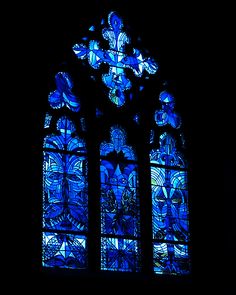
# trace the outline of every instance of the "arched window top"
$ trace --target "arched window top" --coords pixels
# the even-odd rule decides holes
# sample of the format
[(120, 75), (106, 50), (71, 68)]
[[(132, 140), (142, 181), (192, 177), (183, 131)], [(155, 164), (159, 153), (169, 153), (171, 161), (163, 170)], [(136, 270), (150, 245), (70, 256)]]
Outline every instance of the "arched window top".
[(167, 166), (175, 166), (183, 168), (187, 167), (182, 156), (177, 150), (176, 147), (176, 142), (174, 138), (169, 134), (166, 132), (162, 134), (161, 133), (159, 141), (160, 147), (159, 149), (153, 149), (150, 153), (150, 159), (152, 163), (154, 163)]
[(44, 144), (44, 148), (47, 148), (64, 150), (76, 152), (80, 152), (84, 150), (85, 148), (85, 141), (76, 136), (75, 135), (76, 128), (75, 127), (72, 121), (65, 116), (62, 117), (57, 120), (57, 130), (61, 133), (58, 135), (48, 135), (45, 137)]
[(108, 21), (109, 27), (102, 30), (102, 37), (109, 42), (110, 49), (106, 50), (100, 48), (99, 42), (95, 40), (90, 40), (87, 46), (84, 44), (75, 44), (72, 48), (74, 52), (79, 59), (83, 59), (87, 58), (91, 67), (98, 69), (102, 63), (109, 65), (109, 73), (101, 75), (104, 83), (109, 89), (108, 98), (118, 107), (125, 105), (125, 91), (131, 88), (131, 81), (127, 78), (125, 70), (127, 68), (132, 70), (136, 77), (141, 77), (145, 70), (148, 74), (155, 74), (158, 68), (157, 63), (150, 57), (144, 58), (140, 50), (134, 48), (132, 54), (128, 55), (125, 51), (125, 44), (129, 44), (130, 40), (124, 31), (122, 31), (123, 26), (123, 22), (116, 12), (113, 11), (108, 14)]
[(111, 143), (109, 143), (103, 142), (100, 147), (101, 155), (104, 156), (114, 151), (118, 153), (121, 152), (123, 153), (125, 158), (129, 160), (135, 160), (136, 158), (135, 152), (134, 151), (131, 147), (126, 145), (126, 134), (124, 130), (121, 127), (117, 126), (113, 126), (110, 131), (111, 141)]
[[(48, 96), (48, 112), (45, 116), (43, 150), (43, 188), (42, 192), (43, 224), (42, 231), (43, 235), (42, 264), (47, 267), (68, 268), (98, 272), (102, 271), (154, 273), (160, 275), (181, 275), (190, 273), (188, 177), (187, 162), (181, 153), (179, 137), (181, 130), (182, 120), (175, 110), (175, 97), (167, 90), (162, 91), (161, 81), (155, 81), (159, 96), (158, 108), (150, 101), (151, 97), (148, 87), (154, 85), (145, 82), (159, 69), (157, 64), (151, 57), (144, 57), (140, 50), (132, 47), (131, 40), (125, 31), (123, 21), (115, 11), (111, 11), (106, 19), (102, 19), (100, 34), (102, 41), (97, 40), (97, 27), (91, 25), (88, 37), (81, 38), (81, 42), (72, 47), (75, 59), (83, 60), (82, 65), (87, 63), (91, 70), (105, 69), (105, 73), (99, 72), (102, 89), (97, 88), (98, 76), (91, 73), (92, 82), (90, 86), (86, 70), (77, 76), (77, 64), (63, 64), (68, 72), (59, 71), (55, 76), (55, 86)], [(69, 73), (76, 77), (75, 84), (82, 78), (82, 92), (86, 101), (77, 97), (77, 88), (73, 89), (74, 85)], [(139, 79), (140, 83), (133, 83), (143, 75), (143, 79)], [(150, 144), (147, 140), (150, 131)]]
[(50, 106), (54, 109), (58, 109), (63, 107), (65, 106), (74, 112), (78, 112), (80, 108), (80, 104), (79, 100), (72, 92), (73, 83), (71, 78), (68, 73), (64, 72), (58, 72), (55, 76), (55, 81), (57, 89), (50, 93), (48, 98)]

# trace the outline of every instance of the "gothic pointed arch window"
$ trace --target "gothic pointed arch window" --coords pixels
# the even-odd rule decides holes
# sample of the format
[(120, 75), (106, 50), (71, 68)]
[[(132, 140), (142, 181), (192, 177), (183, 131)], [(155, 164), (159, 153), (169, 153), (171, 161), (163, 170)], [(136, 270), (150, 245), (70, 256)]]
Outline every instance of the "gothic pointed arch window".
[(87, 154), (86, 142), (81, 134), (82, 129), (80, 125), (72, 120), (69, 112), (76, 112), (79, 116), (80, 103), (78, 99), (71, 90), (73, 86), (72, 81), (68, 73), (62, 72), (58, 72), (55, 77), (56, 90), (50, 92), (48, 99), (50, 107), (50, 113), (46, 113), (44, 127), (46, 133), (43, 144), (43, 200), (42, 205), (43, 209), (42, 218), (43, 223), (42, 238), (43, 245), (42, 254), (42, 266), (49, 267), (76, 268), (83, 269), (87, 267), (87, 241), (88, 219), (88, 207)]
[[(97, 26), (91, 25), (86, 36), (71, 44), (68, 71), (56, 71), (54, 85), (48, 95), (48, 109), (45, 114), (43, 150), (42, 235), (42, 265), (44, 269), (72, 269), (79, 272), (88, 271), (99, 273), (140, 273), (158, 276), (167, 275), (187, 275), (191, 273), (188, 181), (188, 166), (183, 151), (181, 116), (175, 112), (175, 97), (158, 81), (159, 63), (146, 51), (132, 46), (132, 41), (125, 29), (126, 23), (117, 12), (111, 11)], [(160, 104), (153, 103), (148, 88), (155, 85)], [(86, 86), (79, 83), (80, 78), (86, 82)], [(83, 87), (79, 96), (78, 84)]]
[(101, 159), (100, 166), (101, 192), (101, 269), (109, 270), (130, 271), (138, 271), (140, 267), (140, 210), (138, 190), (138, 171), (136, 154), (132, 147), (126, 145), (126, 134), (124, 130), (118, 126), (112, 126), (110, 131), (111, 137), (111, 143), (103, 142), (100, 147), (100, 155)]
[[(152, 222), (153, 244), (153, 262), (154, 272), (158, 274), (182, 274), (189, 273), (190, 269), (189, 240), (189, 215), (187, 169), (187, 164), (184, 157), (178, 149), (175, 136), (172, 131), (167, 129), (162, 131), (162, 128), (169, 127), (178, 130), (181, 125), (181, 118), (174, 110), (175, 99), (171, 94), (166, 91), (162, 91), (159, 96), (161, 104), (161, 110), (156, 110), (154, 115), (155, 123), (159, 128), (152, 132), (151, 149), (149, 154), (150, 160), (152, 197)], [(176, 137), (181, 141), (181, 133)]]

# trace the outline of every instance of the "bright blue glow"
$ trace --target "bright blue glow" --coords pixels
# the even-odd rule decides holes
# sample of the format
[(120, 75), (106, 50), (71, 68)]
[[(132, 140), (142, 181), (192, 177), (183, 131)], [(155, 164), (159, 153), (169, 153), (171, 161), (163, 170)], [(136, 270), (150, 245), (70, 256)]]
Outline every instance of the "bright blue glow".
[[(140, 237), (140, 214), (138, 192), (138, 177), (136, 159), (135, 153), (131, 147), (126, 144), (126, 136), (124, 130), (117, 126), (111, 128), (111, 143), (103, 142), (100, 147), (101, 160), (100, 169), (101, 191), (101, 222), (102, 246), (101, 251), (102, 263), (101, 267), (105, 270), (134, 271), (138, 271), (138, 256), (141, 254), (139, 248), (137, 248), (138, 243), (134, 238)], [(111, 234), (115, 237), (112, 239), (105, 236)], [(121, 238), (122, 236), (129, 237), (129, 240)]]
[[(185, 165), (183, 158), (177, 151), (175, 145), (175, 140), (169, 134), (165, 133), (160, 136), (160, 149), (153, 149), (150, 153), (151, 175), (152, 207), (152, 219), (153, 249), (153, 264), (155, 273), (160, 274), (185, 274), (189, 273), (189, 257), (187, 244), (189, 241), (189, 214), (188, 199), (187, 176), (187, 171), (183, 169)], [(178, 169), (170, 169), (174, 167)]]
[(139, 88), (139, 91), (142, 91), (144, 88), (145, 87), (141, 85)]
[(78, 112), (80, 108), (80, 104), (78, 99), (72, 92), (73, 84), (71, 79), (68, 73), (62, 72), (56, 73), (55, 80), (57, 88), (56, 90), (50, 93), (48, 98), (50, 106), (55, 109), (61, 108), (65, 106), (71, 110), (71, 111)]
[(149, 142), (151, 145), (154, 141), (154, 130), (150, 130), (150, 137)]
[(134, 151), (132, 147), (128, 146), (125, 144), (126, 140), (126, 135), (125, 131), (121, 128), (117, 126), (113, 126), (115, 127), (112, 127), (110, 132), (111, 138), (111, 143), (105, 143), (107, 142), (102, 143), (100, 148), (100, 152), (102, 156), (106, 156), (109, 153), (114, 151), (117, 153), (122, 152), (124, 155), (125, 159), (134, 160), (136, 160), (136, 156)]
[(155, 112), (155, 120), (158, 126), (163, 126), (167, 124), (169, 124), (174, 128), (179, 128), (181, 125), (181, 120), (180, 116), (173, 112), (175, 103), (174, 102), (174, 98), (171, 94), (166, 91), (164, 91), (160, 93), (159, 99), (162, 105), (162, 109)]
[(104, 270), (116, 271), (129, 272), (136, 272), (140, 270), (140, 247), (138, 241), (130, 239), (106, 238), (101, 238), (101, 269)]
[(44, 128), (49, 128), (50, 127), (50, 123), (52, 118), (52, 116), (47, 113), (46, 112), (44, 124)]
[(189, 223), (188, 218), (189, 214), (188, 209), (188, 192), (186, 188), (186, 171), (181, 171), (169, 170), (164, 168), (154, 167), (152, 165), (151, 170), (152, 192), (153, 218), (153, 238), (171, 241), (187, 242), (189, 239)]
[(74, 52), (79, 59), (83, 59), (87, 58), (89, 63), (94, 69), (98, 69), (101, 63), (105, 63), (109, 65), (109, 73), (102, 76), (103, 83), (109, 88), (109, 98), (118, 108), (125, 104), (125, 91), (131, 88), (131, 81), (127, 78), (124, 70), (127, 68), (131, 69), (137, 77), (141, 77), (145, 69), (150, 74), (155, 74), (158, 68), (157, 63), (150, 58), (144, 58), (138, 49), (133, 49), (133, 54), (129, 56), (130, 55), (125, 54), (125, 45), (130, 43), (129, 37), (122, 31), (123, 23), (116, 13), (112, 11), (108, 16), (109, 27), (102, 30), (102, 37), (109, 42), (110, 49), (106, 51), (99, 48), (99, 42), (94, 40), (90, 40), (88, 47), (83, 44), (76, 44), (72, 47)]
[(135, 114), (133, 118), (136, 123), (139, 124), (140, 118), (139, 114)]
[(93, 26), (92, 25), (89, 29), (89, 31), (95, 31), (95, 27)]
[(153, 163), (168, 166), (174, 166), (182, 168), (186, 167), (186, 165), (182, 155), (176, 149), (176, 143), (173, 137), (165, 132), (160, 137), (159, 141), (160, 145), (160, 148), (151, 150), (150, 155), (150, 159), (152, 164)]
[[(61, 117), (55, 122), (50, 114), (46, 114), (44, 126), (46, 132), (56, 129), (55, 133), (45, 136), (43, 146), (43, 174), (42, 239), (43, 243), (42, 254), (42, 266), (49, 267), (80, 269), (87, 269), (88, 201), (88, 164), (86, 142), (77, 135), (77, 127), (86, 132), (85, 118), (78, 116), (78, 127), (66, 116)], [(141, 248), (139, 183), (137, 157), (134, 149), (127, 144), (126, 132), (119, 126), (113, 126), (110, 131), (110, 141), (100, 143), (100, 203), (101, 269), (110, 271), (137, 272), (141, 270)], [(183, 157), (177, 150), (174, 138), (167, 133), (160, 135), (160, 148), (150, 150), (151, 180), (152, 221), (153, 269), (156, 274), (182, 275), (190, 273), (189, 245), (189, 212), (186, 164)], [(122, 107), (126, 101), (125, 91), (131, 89), (132, 85), (126, 74), (127, 69), (131, 69), (136, 77), (141, 77), (145, 71), (149, 74), (155, 74), (159, 66), (150, 58), (144, 58), (140, 51), (134, 48), (132, 54), (128, 55), (125, 46), (130, 44), (130, 39), (123, 30), (123, 22), (115, 12), (111, 12), (108, 16), (108, 26), (102, 30), (102, 36), (109, 44), (109, 50), (101, 49), (98, 41), (83, 37), (82, 41), (88, 41), (88, 45), (80, 44), (75, 44), (72, 49), (79, 59), (87, 59), (92, 68), (99, 69), (101, 64), (106, 64), (109, 68), (108, 73), (102, 75), (102, 81), (109, 90), (109, 98), (116, 107)], [(48, 95), (49, 106), (53, 109), (67, 108), (67, 112), (78, 112), (80, 108), (80, 100), (72, 93), (73, 85), (72, 80), (68, 73), (58, 72), (55, 77), (56, 89)], [(156, 110), (154, 117), (156, 124), (160, 127), (168, 125), (173, 128), (178, 129), (181, 125), (181, 117), (174, 112), (175, 99), (169, 92), (163, 91), (160, 95), (161, 110)], [(105, 114), (97, 107), (96, 112), (97, 119)], [(155, 144), (154, 130), (150, 135), (150, 143)], [(139, 114), (135, 114), (132, 119), (138, 124), (140, 119)], [(129, 100), (136, 98), (130, 90), (128, 94)], [(90, 26), (89, 31), (94, 32), (96, 27)], [(141, 84), (139, 92), (145, 88)], [(95, 81), (95, 76), (91, 75), (91, 79)], [(106, 24), (102, 19), (101, 24)]]
[(188, 274), (190, 271), (190, 263), (188, 246), (186, 245), (181, 244), (161, 243), (154, 243), (153, 248), (153, 254), (154, 272), (158, 274), (164, 274), (181, 275)]
[(77, 152), (86, 153), (85, 142), (84, 140), (74, 136), (76, 130), (74, 125), (72, 121), (66, 117), (64, 116), (58, 120), (57, 125), (57, 130), (58, 130), (60, 134), (56, 135), (50, 135), (45, 137), (44, 142), (44, 148), (57, 149), (70, 151)]
[(47, 267), (69, 268), (74, 269), (83, 269), (87, 267), (87, 244), (86, 237), (82, 235), (64, 234), (59, 234), (51, 232), (43, 232), (43, 250), (42, 254), (43, 260), (42, 265)]
[[(47, 135), (44, 140), (43, 165), (43, 216), (42, 220), (43, 228), (43, 240), (44, 244), (43, 253), (43, 265), (51, 267), (76, 268), (83, 268), (87, 267), (87, 258), (86, 235), (88, 228), (88, 191), (86, 146), (84, 141), (77, 136), (75, 127), (72, 121), (63, 116), (56, 123), (58, 134)], [(67, 230), (71, 234), (64, 234)]]

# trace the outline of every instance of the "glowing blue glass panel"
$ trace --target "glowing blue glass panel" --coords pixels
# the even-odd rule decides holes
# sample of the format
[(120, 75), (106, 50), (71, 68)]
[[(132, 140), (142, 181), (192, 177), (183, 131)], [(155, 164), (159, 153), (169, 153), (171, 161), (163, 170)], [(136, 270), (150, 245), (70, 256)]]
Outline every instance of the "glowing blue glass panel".
[[(150, 152), (151, 174), (152, 208), (152, 222), (153, 248), (153, 262), (155, 274), (185, 274), (189, 273), (189, 256), (188, 252), (189, 232), (189, 209), (188, 198), (187, 173), (184, 169), (186, 165), (181, 154), (177, 152), (175, 145), (175, 140), (169, 134), (165, 133), (160, 136), (160, 149), (154, 149)], [(176, 169), (169, 169), (173, 167)]]
[(169, 124), (174, 128), (179, 128), (181, 125), (181, 119), (179, 115), (175, 113), (174, 114), (174, 109), (175, 103), (174, 98), (171, 94), (166, 91), (164, 91), (160, 93), (159, 99), (161, 103), (162, 107), (162, 109), (156, 111), (154, 116), (155, 118), (155, 120), (158, 126), (163, 126)]
[(102, 160), (101, 163), (101, 219), (102, 225), (101, 232), (105, 234), (128, 235), (135, 236), (139, 235), (139, 210), (137, 194), (136, 192), (137, 188), (137, 171), (136, 165), (130, 164), (123, 165), (110, 161)]
[(43, 218), (44, 228), (52, 230), (52, 229), (63, 230), (83, 231), (87, 230), (87, 203), (88, 199), (87, 192), (87, 160), (83, 155), (82, 157), (73, 155), (49, 152), (44, 152), (44, 168), (43, 173), (44, 177)]
[(135, 114), (133, 118), (133, 119), (138, 125), (140, 122), (140, 115), (139, 114)]
[(50, 127), (50, 123), (52, 118), (52, 116), (47, 113), (45, 116), (44, 127), (45, 128), (49, 128)]
[(153, 248), (153, 254), (154, 272), (158, 274), (184, 275), (189, 273), (190, 271), (190, 267), (189, 250), (188, 245), (179, 244), (163, 243), (154, 243)]
[(108, 238), (102, 238), (101, 243), (101, 269), (104, 270), (116, 271), (129, 272), (136, 272), (140, 270), (140, 246), (138, 241), (130, 239)]
[[(86, 245), (86, 235), (88, 228), (88, 200), (87, 159), (85, 142), (76, 135), (76, 130), (71, 120), (63, 116), (57, 122), (57, 134), (47, 135), (44, 140), (43, 165), (43, 216), (42, 220), (44, 237), (43, 266), (50, 266), (72, 268), (81, 268), (86, 267), (87, 254)], [(71, 234), (64, 234), (68, 232)]]
[(155, 167), (151, 167), (152, 194), (153, 218), (152, 217), (153, 225), (153, 238), (155, 239), (172, 241), (185, 242), (189, 241), (189, 222), (188, 199), (188, 192), (186, 188), (187, 185), (186, 180), (186, 172), (182, 171), (170, 170), (162, 168)]
[(43, 266), (47, 267), (51, 267), (77, 269), (83, 269), (87, 267), (87, 239), (85, 236), (81, 235), (66, 234), (49, 232), (43, 232), (43, 250), (42, 254), (43, 258)]
[(81, 140), (78, 136), (75, 136), (75, 133), (76, 129), (71, 120), (64, 116), (58, 120), (57, 125), (58, 135), (49, 135), (45, 137), (43, 146), (44, 148), (61, 150), (62, 151), (67, 151), (77, 153), (86, 153), (85, 142), (82, 138)]
[[(140, 237), (140, 212), (138, 192), (138, 177), (136, 159), (133, 149), (126, 144), (126, 138), (124, 130), (116, 126), (111, 129), (111, 143), (103, 142), (100, 147), (101, 160), (100, 165), (101, 195), (101, 222), (102, 246), (101, 250), (102, 264), (102, 269), (126, 271), (138, 270), (137, 264), (139, 252), (138, 243), (134, 238)], [(113, 235), (113, 240), (107, 237)], [(115, 260), (110, 263), (110, 259)]]
[(155, 74), (158, 68), (157, 63), (150, 58), (144, 58), (138, 49), (133, 49), (133, 53), (130, 55), (125, 54), (125, 45), (130, 43), (130, 39), (123, 30), (123, 23), (121, 18), (113, 11), (108, 14), (108, 21), (109, 27), (102, 30), (102, 37), (109, 42), (110, 49), (106, 50), (100, 49), (98, 41), (90, 40), (88, 46), (81, 44), (76, 44), (72, 47), (74, 52), (79, 59), (83, 59), (87, 58), (89, 63), (94, 69), (98, 69), (101, 64), (105, 63), (109, 65), (109, 73), (102, 76), (103, 83), (109, 88), (109, 98), (118, 108), (125, 104), (125, 97), (124, 92), (132, 87), (131, 82), (126, 76), (125, 69), (128, 68), (132, 70), (137, 77), (141, 77), (145, 69), (150, 74)]
[(50, 93), (48, 98), (50, 106), (54, 109), (56, 109), (61, 108), (65, 106), (71, 110), (71, 111), (78, 112), (80, 108), (80, 104), (78, 98), (72, 93), (73, 83), (68, 73), (62, 72), (60, 72), (56, 74), (55, 79), (57, 89)]
[(150, 159), (151, 163), (158, 164), (166, 166), (175, 166), (181, 168), (187, 167), (186, 166), (186, 164), (181, 154), (177, 151), (176, 147), (176, 143), (174, 139), (171, 135), (165, 133), (161, 135), (159, 140), (160, 148), (151, 150), (150, 155)]

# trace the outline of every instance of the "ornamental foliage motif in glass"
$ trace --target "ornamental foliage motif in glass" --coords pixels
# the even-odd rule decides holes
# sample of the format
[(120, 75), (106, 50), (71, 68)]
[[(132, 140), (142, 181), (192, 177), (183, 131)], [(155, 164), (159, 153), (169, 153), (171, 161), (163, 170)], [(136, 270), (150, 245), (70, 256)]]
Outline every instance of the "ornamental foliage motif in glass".
[(186, 166), (181, 154), (177, 152), (175, 145), (175, 141), (171, 135), (165, 133), (160, 136), (160, 148), (151, 150), (150, 154), (151, 172), (152, 204), (152, 222), (153, 244), (153, 260), (155, 273), (162, 274), (185, 274), (189, 273), (189, 249), (188, 245), (189, 239), (189, 222), (188, 199), (187, 176)]
[[(186, 275), (190, 273), (190, 250), (188, 184), (188, 178), (186, 161), (180, 151), (176, 135), (182, 124), (180, 116), (175, 112), (175, 97), (167, 91), (162, 91), (159, 96), (160, 106), (154, 113), (155, 128), (150, 132), (150, 143), (149, 158), (146, 164), (142, 162), (145, 168), (150, 164), (150, 178), (142, 177), (151, 187), (151, 194), (144, 192), (144, 197), (152, 203), (152, 222), (140, 220), (148, 211), (145, 207), (140, 215), (140, 204), (138, 165), (135, 147), (127, 144), (126, 130), (117, 124), (110, 128), (110, 140), (97, 143), (96, 138), (90, 139), (86, 133), (91, 129), (86, 124), (86, 118), (92, 118), (91, 113), (81, 116), (81, 112), (89, 109), (81, 107), (80, 99), (73, 92), (73, 82), (68, 72), (58, 72), (55, 76), (55, 89), (48, 94), (49, 111), (45, 115), (44, 126), (43, 157), (42, 243), (42, 266), (47, 267), (78, 269), (82, 270), (97, 267), (97, 259), (101, 259), (100, 270), (104, 271), (135, 272), (145, 271), (141, 264), (141, 241), (144, 250), (152, 246), (153, 256), (147, 257), (147, 263), (151, 263), (154, 274)], [(141, 52), (134, 47), (130, 53), (130, 39), (123, 30), (123, 22), (116, 12), (110, 11), (107, 24), (102, 20), (102, 36), (107, 44), (107, 49), (101, 49), (98, 41), (84, 37), (81, 44), (75, 44), (72, 49), (78, 59), (87, 59), (90, 66), (98, 70), (101, 64), (106, 64), (108, 71), (102, 75), (102, 81), (109, 90), (108, 97), (118, 109), (126, 103), (126, 91), (130, 90), (128, 99), (132, 100), (136, 92), (131, 91), (132, 85), (128, 73), (140, 78), (145, 72), (148, 79), (150, 74), (155, 74), (158, 69), (157, 63), (150, 57), (144, 58)], [(101, 153), (96, 159), (100, 169), (100, 201), (99, 206), (94, 212), (100, 212), (100, 219), (94, 221), (88, 207), (88, 168), (87, 145), (82, 134), (88, 139), (90, 151), (97, 147)], [(143, 124), (142, 110), (133, 109), (129, 114), (137, 128)], [(94, 247), (99, 247), (100, 254), (93, 254), (88, 267), (88, 249), (88, 235), (90, 244), (100, 239)], [(150, 239), (146, 241), (141, 235), (140, 221), (151, 230)], [(103, 106), (95, 106), (95, 121), (107, 115)], [(100, 231), (98, 239), (89, 232), (96, 221), (99, 225)], [(96, 36), (97, 27), (91, 26), (89, 30), (92, 36)], [(124, 111), (115, 109), (115, 121), (119, 122), (119, 113)], [(90, 173), (90, 185), (93, 185), (95, 173)], [(138, 85), (140, 93), (144, 86)], [(96, 167), (92, 167), (92, 171), (97, 171)], [(137, 144), (140, 137), (136, 136)], [(168, 130), (174, 129), (173, 134)], [(99, 191), (93, 191), (98, 195)]]
[(181, 125), (181, 119), (179, 115), (175, 113), (174, 112), (175, 100), (173, 96), (174, 95), (172, 95), (166, 91), (162, 91), (160, 94), (159, 99), (162, 105), (162, 109), (155, 112), (155, 120), (157, 125), (159, 126), (163, 126), (169, 124), (174, 128), (178, 129)]
[(139, 243), (140, 231), (140, 219), (138, 191), (138, 180), (136, 156), (132, 148), (126, 144), (126, 139), (124, 130), (117, 126), (111, 128), (111, 143), (103, 142), (100, 147), (101, 162), (100, 163), (101, 191), (101, 269), (105, 270), (122, 271), (138, 271), (140, 267), (139, 258), (140, 260), (140, 247)]
[(68, 73), (62, 72), (58, 72), (55, 77), (55, 81), (57, 89), (50, 93), (48, 99), (50, 106), (55, 109), (58, 109), (64, 106), (65, 106), (71, 110), (71, 111), (78, 112), (80, 108), (80, 104), (78, 98), (72, 93), (73, 83)]
[(88, 46), (81, 44), (76, 44), (72, 47), (74, 52), (79, 59), (83, 59), (87, 58), (89, 63), (94, 69), (98, 69), (102, 63), (106, 63), (109, 67), (109, 73), (101, 75), (104, 83), (109, 89), (109, 98), (118, 108), (125, 104), (125, 91), (131, 88), (131, 81), (126, 77), (125, 69), (128, 68), (132, 70), (137, 77), (141, 77), (145, 69), (150, 74), (155, 74), (158, 68), (157, 64), (152, 58), (144, 58), (139, 50), (134, 48), (131, 55), (125, 54), (125, 44), (130, 44), (130, 39), (124, 31), (123, 33), (123, 24), (122, 20), (117, 13), (112, 11), (108, 16), (108, 21), (109, 27), (102, 30), (102, 37), (109, 42), (109, 50), (100, 49), (98, 41), (90, 40)]
[[(88, 220), (88, 192), (87, 169), (87, 154), (85, 142), (76, 133), (76, 129), (73, 122), (67, 116), (62, 116), (57, 120), (56, 125), (57, 132), (46, 135), (44, 139), (43, 148), (43, 215), (42, 222), (43, 227), (42, 240), (43, 244), (42, 259), (43, 266), (49, 267), (78, 268), (82, 269), (87, 267), (87, 242)], [(49, 102), (51, 107), (61, 108), (65, 105), (72, 111), (78, 110), (79, 106), (73, 95), (69, 96), (68, 87), (64, 83), (68, 76), (63, 73), (59, 73), (56, 77), (61, 79), (56, 79), (58, 88), (54, 94), (49, 95)], [(51, 122), (51, 115), (46, 114), (45, 128), (49, 130)], [(59, 98), (59, 91), (61, 95), (59, 100), (53, 98)]]

